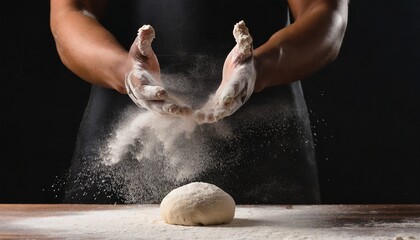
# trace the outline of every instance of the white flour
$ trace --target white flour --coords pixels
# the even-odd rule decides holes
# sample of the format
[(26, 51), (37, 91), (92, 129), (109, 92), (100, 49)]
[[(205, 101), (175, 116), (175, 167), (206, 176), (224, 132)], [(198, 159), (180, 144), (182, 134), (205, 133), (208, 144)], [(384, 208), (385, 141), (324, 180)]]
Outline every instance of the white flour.
[[(103, 189), (109, 188), (116, 189), (119, 196), (123, 198), (125, 203), (158, 203), (171, 190), (176, 187), (192, 181), (207, 169), (214, 166), (213, 156), (208, 149), (208, 138), (200, 132), (195, 121), (190, 117), (174, 117), (162, 116), (136, 108), (127, 111), (123, 118), (115, 127), (109, 137), (104, 142), (100, 148), (98, 166), (93, 168), (90, 172), (96, 172), (99, 176), (97, 181), (104, 185)], [(226, 138), (229, 129), (220, 128), (223, 132), (222, 136)]]
[(29, 217), (24, 219), (15, 220), (11, 219), (0, 224), (0, 232), (11, 232), (21, 229), (25, 233), (29, 232), (54, 239), (229, 239), (233, 240), (240, 239), (273, 239), (280, 240), (284, 239), (331, 240), (351, 239), (364, 240), (391, 240), (396, 238), (401, 239), (420, 239), (420, 218), (409, 218), (400, 220), (391, 220), (384, 225), (383, 221), (371, 221), (368, 226), (353, 219), (339, 219), (346, 216), (327, 208), (329, 207), (305, 206), (295, 206), (289, 208), (270, 206), (237, 206), (235, 218), (230, 224), (214, 226), (198, 227), (177, 226), (165, 224), (159, 215), (159, 207), (155, 205), (145, 205), (131, 206), (120, 206), (115, 210), (91, 210), (76, 212), (65, 211), (56, 213), (52, 216)]
[(149, 143), (141, 142), (145, 145), (143, 151), (139, 152), (136, 159), (140, 161), (145, 158), (149, 158), (153, 157), (151, 152), (153, 147), (158, 142), (162, 143), (164, 148), (165, 153), (172, 153), (174, 149), (173, 148), (174, 142), (177, 138), (182, 137), (189, 138), (189, 134), (193, 132), (196, 126), (195, 122), (192, 118), (186, 117), (167, 117), (159, 116), (151, 112), (142, 112), (137, 114), (132, 118), (118, 126), (114, 134), (107, 143), (107, 148), (102, 157), (104, 164), (108, 165), (112, 165), (120, 162), (128, 146), (134, 143), (135, 139), (139, 137), (139, 133), (146, 128), (151, 130), (156, 138), (157, 142)]

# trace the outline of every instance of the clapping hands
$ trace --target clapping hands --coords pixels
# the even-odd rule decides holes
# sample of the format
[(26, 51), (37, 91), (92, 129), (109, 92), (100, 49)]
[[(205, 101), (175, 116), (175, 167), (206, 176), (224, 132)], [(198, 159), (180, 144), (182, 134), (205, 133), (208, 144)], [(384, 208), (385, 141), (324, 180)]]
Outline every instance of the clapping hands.
[(160, 67), (156, 56), (151, 46), (152, 41), (155, 36), (153, 28), (149, 25), (145, 25), (139, 29), (137, 37), (130, 50), (130, 54), (133, 58), (133, 68), (126, 76), (125, 82), (128, 93), (133, 102), (139, 106), (161, 115), (182, 115), (180, 116), (192, 115), (199, 124), (216, 122), (235, 113), (249, 98), (252, 95), (256, 78), (256, 72), (254, 63), (252, 38), (244, 22), (241, 21), (234, 26), (233, 34), (235, 38), (236, 44), (227, 57), (224, 63), (222, 81), (216, 92), (212, 94), (207, 103), (201, 108), (193, 112), (191, 108), (183, 104), (178, 100), (169, 95), (163, 87), (160, 77)]

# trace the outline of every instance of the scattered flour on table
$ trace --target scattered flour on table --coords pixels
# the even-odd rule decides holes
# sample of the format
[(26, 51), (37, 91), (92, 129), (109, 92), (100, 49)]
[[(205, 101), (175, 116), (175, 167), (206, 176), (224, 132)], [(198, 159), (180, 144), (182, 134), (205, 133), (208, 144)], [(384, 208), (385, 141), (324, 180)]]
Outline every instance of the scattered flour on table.
[(411, 218), (404, 222), (396, 222), (390, 223), (386, 226), (365, 226), (358, 224), (345, 223), (345, 224), (332, 223), (325, 219), (321, 220), (315, 216), (325, 214), (325, 208), (319, 208), (307, 206), (288, 208), (265, 206), (237, 206), (235, 217), (232, 222), (226, 225), (201, 227), (179, 226), (165, 224), (159, 215), (159, 207), (156, 205), (122, 206), (115, 210), (93, 210), (77, 212), (58, 212), (56, 216), (33, 217), (17, 220), (12, 219), (0, 228), (0, 232), (5, 229), (23, 229), (27, 232), (33, 232), (54, 239), (185, 239), (273, 239), (280, 240), (284, 239), (329, 240), (353, 239), (364, 240), (420, 239), (420, 219)]

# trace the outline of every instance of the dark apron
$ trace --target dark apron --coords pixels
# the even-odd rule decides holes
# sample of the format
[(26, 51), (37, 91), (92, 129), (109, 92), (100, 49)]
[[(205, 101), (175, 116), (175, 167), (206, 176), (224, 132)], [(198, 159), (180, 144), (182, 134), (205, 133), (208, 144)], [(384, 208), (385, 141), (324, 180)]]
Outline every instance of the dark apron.
[[(144, 110), (135, 106), (127, 95), (121, 95), (115, 91), (93, 86), (87, 108), (80, 128), (72, 167), (70, 171), (65, 203), (159, 203), (168, 192), (174, 188), (193, 181), (201, 181), (215, 184), (230, 194), (238, 204), (306, 204), (319, 203), (318, 179), (310, 124), (300, 81), (288, 85), (266, 89), (262, 92), (253, 94), (246, 104), (233, 115), (217, 123), (200, 125), (188, 136), (180, 135), (173, 141), (169, 151), (155, 136), (150, 128), (137, 128), (122, 154), (118, 163), (110, 166), (103, 164), (103, 156), (122, 124), (144, 114)], [(153, 46), (159, 60), (167, 89), (195, 107), (205, 102), (209, 94), (215, 91), (220, 83), (223, 61), (235, 44), (232, 34), (233, 24), (244, 19), (253, 36), (255, 48), (265, 42), (274, 32), (288, 24), (288, 14), (286, 1), (272, 0), (261, 4), (239, 6), (244, 1), (146, 0), (142, 1), (111, 1), (107, 16), (102, 23), (128, 48), (134, 39), (138, 28), (144, 24), (151, 24), (157, 32)], [(155, 154), (141, 155), (146, 150)]]

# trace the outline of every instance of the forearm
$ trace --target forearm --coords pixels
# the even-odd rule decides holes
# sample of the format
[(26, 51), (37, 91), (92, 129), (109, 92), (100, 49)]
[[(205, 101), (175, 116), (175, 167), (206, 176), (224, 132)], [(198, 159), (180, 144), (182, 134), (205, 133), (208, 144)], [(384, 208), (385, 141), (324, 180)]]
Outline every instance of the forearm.
[(124, 79), (124, 75), (129, 65), (127, 63), (128, 53), (118, 42), (113, 35), (109, 32), (97, 21), (93, 18), (86, 16), (82, 13), (82, 5), (74, 3), (77, 1), (51, 0), (51, 29), (56, 42), (58, 52), (62, 61), (70, 70), (83, 79), (93, 84), (114, 89), (125, 94)]
[(294, 23), (277, 32), (264, 44), (255, 50), (254, 53), (257, 71), (257, 78), (255, 86), (255, 91), (260, 91), (267, 87), (282, 85), (307, 77), (320, 69), (335, 59), (339, 52), (347, 23), (347, 1), (337, 1), (341, 3), (334, 6), (326, 4), (318, 4), (310, 8), (299, 11), (295, 9), (296, 19)]

